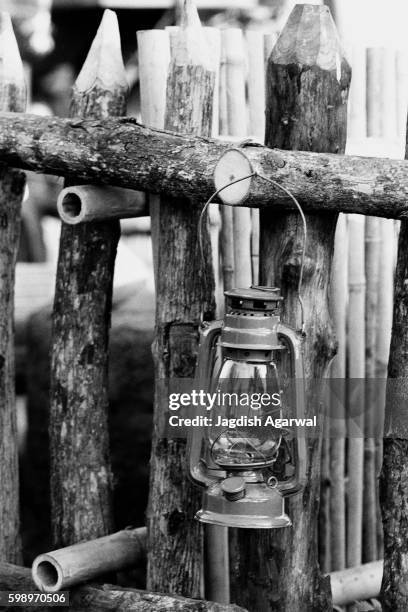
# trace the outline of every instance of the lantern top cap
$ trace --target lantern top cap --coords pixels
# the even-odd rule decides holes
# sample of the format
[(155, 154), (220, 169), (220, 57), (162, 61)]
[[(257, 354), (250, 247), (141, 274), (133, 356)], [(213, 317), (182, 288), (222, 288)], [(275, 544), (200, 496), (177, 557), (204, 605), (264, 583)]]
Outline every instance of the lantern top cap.
[(280, 293), (280, 289), (275, 287), (261, 286), (253, 286), (249, 288), (236, 288), (229, 290), (225, 291), (224, 294), (227, 298), (236, 298), (249, 299), (262, 300), (265, 302), (274, 302), (283, 300), (283, 299)]

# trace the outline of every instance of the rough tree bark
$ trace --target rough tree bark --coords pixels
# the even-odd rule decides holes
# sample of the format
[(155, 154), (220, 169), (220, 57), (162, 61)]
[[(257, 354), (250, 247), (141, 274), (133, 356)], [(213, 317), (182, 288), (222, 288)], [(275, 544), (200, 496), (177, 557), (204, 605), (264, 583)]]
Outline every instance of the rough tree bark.
[[(54, 546), (59, 547), (75, 543), (81, 540), (98, 538), (112, 531), (111, 492), (111, 476), (107, 417), (108, 403), (107, 384), (108, 338), (110, 323), (113, 274), (117, 243), (120, 231), (118, 221), (75, 226), (62, 225), (53, 318), (50, 433), (51, 457), (51, 496)], [(106, 11), (85, 63), (75, 85), (71, 114), (96, 118), (124, 114), (126, 105), (127, 86), (121, 54), (119, 32), (115, 13)]]
[[(156, 283), (156, 335), (154, 349), (156, 381), (194, 376), (198, 341), (198, 326), (202, 315), (207, 319), (213, 319), (215, 314), (214, 283), (211, 261), (209, 237), (205, 222), (203, 241), (206, 265), (204, 270), (199, 250), (198, 225), (202, 201), (194, 196), (190, 199), (176, 199), (168, 198), (152, 211), (152, 222), (160, 229), (154, 237), (157, 256)], [(186, 477), (186, 444), (184, 440), (161, 438), (159, 430), (163, 408), (163, 396), (156, 388), (154, 434), (152, 444), (150, 490), (148, 514), (148, 588), (154, 591), (161, 591), (196, 597), (200, 596), (202, 567), (203, 537), (201, 526), (193, 517), (200, 506), (200, 493)], [(188, 0), (185, 4), (181, 27), (171, 39), (172, 58), (167, 83), (167, 101), (164, 126), (171, 130), (206, 136), (212, 132), (212, 107), (215, 73), (207, 63), (208, 52), (195, 7)], [(166, 151), (166, 164), (171, 154)]]
[[(308, 5), (296, 5), (268, 61), (267, 83), (266, 144), (290, 149), (307, 149), (315, 151), (344, 152), (346, 137), (346, 105), (351, 71), (344, 57), (328, 7)], [(299, 610), (306, 612), (326, 611), (331, 609), (330, 580), (321, 578), (317, 555), (317, 522), (319, 506), (321, 437), (309, 441), (307, 474), (308, 479), (302, 495), (292, 500), (289, 507), (293, 526), (282, 530), (242, 532), (237, 553), (232, 600), (254, 610), (288, 612)], [(305, 311), (306, 333), (304, 349), (306, 388), (311, 387), (313, 380), (322, 378), (335, 350), (328, 308), (328, 288), (337, 214), (315, 216), (307, 215), (308, 239), (302, 293)], [(260, 276), (262, 285), (281, 287), (284, 297), (283, 320), (297, 329), (301, 326), (297, 289), (303, 240), (303, 228), (299, 215), (289, 215), (267, 210), (261, 210)], [(316, 414), (316, 402), (310, 400), (307, 408), (308, 416)]]
[[(176, 197), (208, 199), (214, 190), (213, 173), (220, 156), (235, 144), (204, 138), (199, 138), (150, 129), (139, 124), (132, 117), (105, 120), (67, 119), (0, 113), (0, 160), (20, 168), (62, 176), (78, 181), (111, 185), (162, 194), (172, 193)], [(307, 212), (321, 213), (332, 212), (346, 212), (400, 219), (408, 214), (408, 177), (406, 161), (294, 151), (273, 150), (259, 146), (245, 146), (245, 153), (255, 169), (292, 191)], [(287, 210), (295, 210), (292, 201), (279, 189), (253, 178), (247, 199), (240, 204), (251, 207), (271, 207)]]
[[(11, 562), (21, 561), (21, 547), (19, 529), (19, 485), (15, 389), (14, 350), (14, 293), (15, 267), (19, 242), (21, 205), (25, 186), (25, 177), (23, 173), (9, 168), (2, 164), (0, 168), (0, 559)], [(26, 103), (26, 93), (23, 68), (9, 15), (5, 13), (0, 13), (0, 111), (24, 112)]]
[[(384, 612), (405, 612), (408, 607), (408, 439), (400, 437), (399, 431), (386, 430), (383, 442), (383, 463), (380, 478), (380, 502), (382, 515), (384, 538), (384, 570), (380, 597)], [(407, 325), (408, 311), (408, 220), (402, 220), (400, 229), (397, 264), (395, 276), (393, 321), (388, 369), (388, 379), (401, 379), (402, 388), (406, 390), (406, 382), (408, 375), (408, 329)], [(386, 423), (388, 418), (392, 421), (392, 411), (395, 400), (390, 392), (386, 405)], [(401, 398), (401, 405), (406, 406), (406, 393)], [(408, 139), (404, 158), (408, 160)]]

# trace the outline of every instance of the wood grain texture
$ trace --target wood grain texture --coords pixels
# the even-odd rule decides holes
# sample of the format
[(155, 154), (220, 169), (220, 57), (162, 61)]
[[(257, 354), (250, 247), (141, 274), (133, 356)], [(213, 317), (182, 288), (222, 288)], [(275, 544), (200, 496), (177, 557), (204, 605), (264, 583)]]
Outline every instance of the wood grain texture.
[[(176, 197), (192, 198), (198, 195), (201, 201), (210, 197), (214, 191), (213, 176), (215, 167), (221, 155), (231, 148), (231, 143), (150, 129), (137, 123), (134, 118), (88, 119), (65, 119), (0, 113), (0, 160), (19, 168), (62, 176), (81, 182), (111, 185), (162, 194), (171, 193)], [(408, 177), (406, 161), (276, 149), (271, 150), (265, 147), (246, 146), (244, 150), (254, 169), (291, 190), (306, 212), (321, 213), (346, 212), (400, 219), (408, 214)], [(258, 179), (252, 181), (250, 193), (240, 206), (294, 210), (293, 202), (279, 190)]]
[[(380, 479), (380, 503), (382, 516), (384, 539), (384, 569), (380, 597), (384, 612), (401, 612), (406, 610), (408, 606), (408, 451), (408, 440), (399, 438), (398, 432), (386, 431), (383, 443), (383, 461)], [(404, 219), (401, 223), (398, 245), (397, 265), (395, 274), (393, 319), (388, 370), (388, 378), (406, 380), (408, 375), (408, 331), (406, 323), (408, 314), (408, 221)], [(386, 403), (386, 420), (391, 419), (393, 402)], [(408, 159), (408, 141), (404, 158)], [(406, 401), (405, 396), (401, 401)]]
[[(53, 541), (56, 547), (66, 546), (85, 539), (94, 539), (112, 532), (111, 493), (112, 489), (107, 418), (108, 404), (107, 376), (108, 356), (108, 337), (110, 324), (113, 272), (119, 231), (119, 221), (78, 226), (62, 225), (53, 316), (50, 433), (51, 459), (51, 490)], [(74, 116), (87, 116), (95, 119), (125, 113), (127, 89), (120, 49), (120, 41), (116, 15), (107, 10), (74, 89), (71, 112)]]
[[(350, 80), (350, 69), (344, 58), (328, 8), (319, 6), (296, 5), (268, 61), (267, 81), (266, 144), (291, 149), (308, 149), (313, 151), (344, 152), (346, 137), (346, 105)], [(281, 530), (244, 532), (237, 553), (232, 601), (263, 611), (290, 612), (297, 610), (304, 612), (326, 611), (331, 609), (330, 583), (320, 575), (317, 551), (317, 521), (319, 506), (321, 438), (315, 437), (308, 446), (307, 483), (302, 494), (290, 501), (289, 512), (294, 526)], [(305, 382), (322, 378), (333, 354), (335, 346), (328, 309), (328, 290), (337, 215), (307, 216), (308, 237), (302, 293), (305, 311), (306, 335), (304, 347)], [(281, 287), (284, 298), (283, 321), (299, 330), (301, 320), (298, 299), (298, 282), (303, 241), (303, 230), (299, 215), (287, 215), (270, 209), (261, 211), (260, 279), (262, 285)], [(308, 396), (307, 415), (315, 415), (319, 398)]]
[[(246, 612), (243, 608), (233, 605), (226, 605), (200, 600), (196, 600), (133, 589), (126, 589), (109, 584), (99, 585), (89, 584), (71, 590), (69, 610), (73, 612), (84, 612), (88, 610), (94, 612), (137, 612)], [(22, 567), (6, 563), (0, 563), (0, 589), (9, 591), (36, 590), (31, 578), (30, 570)], [(36, 612), (51, 612), (56, 608), (42, 607), (35, 607)]]
[[(11, 562), (20, 562), (21, 552), (19, 514), (19, 484), (15, 389), (14, 344), (14, 300), (15, 268), (20, 234), (21, 206), (25, 185), (25, 175), (2, 164), (0, 168), (0, 352), (0, 559)], [(0, 111), (24, 112), (26, 103), (26, 94), (23, 68), (9, 15), (5, 13), (0, 13)]]
[[(198, 327), (202, 316), (207, 320), (215, 317), (214, 282), (208, 228), (203, 222), (204, 268), (199, 250), (198, 225), (202, 201), (194, 192), (188, 197), (169, 197), (175, 193), (170, 189), (165, 199), (151, 211), (153, 223), (158, 230), (154, 236), (157, 261), (156, 278), (156, 335), (153, 349), (156, 380), (190, 377), (194, 376), (198, 344)], [(163, 411), (163, 393), (156, 393), (151, 462), (149, 504), (147, 517), (148, 535), (148, 589), (198, 598), (202, 592), (203, 535), (201, 524), (193, 518), (200, 506), (200, 493), (186, 477), (186, 441), (179, 439), (160, 438), (159, 425)], [(187, 1), (180, 28), (171, 35), (171, 62), (168, 75), (165, 117), (165, 128), (192, 135), (210, 135), (212, 127), (212, 111), (215, 77), (215, 71), (207, 66), (208, 54), (205, 38), (193, 3)], [(172, 154), (166, 151), (166, 166)]]

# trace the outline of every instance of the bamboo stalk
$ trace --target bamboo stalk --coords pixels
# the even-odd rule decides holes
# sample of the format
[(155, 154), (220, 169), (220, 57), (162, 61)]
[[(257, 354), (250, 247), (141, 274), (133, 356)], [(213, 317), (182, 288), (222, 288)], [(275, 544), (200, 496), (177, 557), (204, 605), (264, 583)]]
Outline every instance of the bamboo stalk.
[[(121, 587), (108, 584), (98, 585), (92, 584), (77, 587), (71, 590), (69, 596), (69, 612), (83, 612), (87, 610), (91, 612), (114, 612), (119, 610), (129, 612), (180, 612), (237, 612), (246, 612), (243, 608), (233, 605), (226, 605), (195, 599), (189, 599), (173, 595), (154, 593), (142, 590)], [(32, 580), (30, 569), (6, 563), (0, 563), (0, 590), (12, 591), (35, 591), (35, 586)], [(55, 608), (55, 603), (53, 607), (47, 607), (35, 608), (40, 612), (52, 612)]]
[(348, 132), (351, 137), (355, 139), (361, 139), (367, 137), (367, 107), (372, 101), (367, 99), (367, 82), (370, 82), (371, 74), (368, 74), (367, 63), (367, 52), (360, 42), (352, 46), (352, 64), (353, 76), (350, 88), (350, 100), (349, 111)]
[[(113, 275), (116, 249), (120, 232), (119, 221), (77, 226), (62, 225), (53, 316), (51, 383), (50, 440), (51, 452), (51, 503), (54, 545), (58, 547), (72, 544), (85, 539), (94, 539), (112, 531), (111, 496), (112, 492), (111, 471), (109, 457), (107, 368), (108, 364), (108, 338), (111, 312)], [(112, 11), (106, 10), (83, 67), (75, 83), (71, 111), (74, 116), (104, 117), (123, 114), (126, 108), (127, 86), (121, 52), (119, 31), (116, 16)]]
[[(154, 350), (156, 379), (189, 378), (194, 374), (197, 349), (197, 329), (202, 318), (214, 318), (214, 293), (209, 236), (204, 223), (202, 240), (204, 259), (207, 265), (203, 267), (197, 231), (202, 202), (196, 197), (189, 199), (168, 197), (160, 202), (158, 233), (155, 237), (157, 252), (156, 336)], [(186, 448), (184, 439), (159, 439), (158, 426), (162, 417), (162, 393), (157, 393), (155, 401), (155, 427), (152, 445), (148, 524), (148, 584), (151, 589), (199, 597), (201, 590), (202, 562), (202, 530), (194, 515), (200, 503), (200, 495), (190, 482), (180, 476), (184, 469)], [(209, 136), (212, 129), (212, 105), (214, 93), (215, 73), (194, 4), (187, 0), (184, 5), (181, 26), (176, 36), (172, 37), (170, 70), (168, 74), (165, 119), (165, 129), (195, 135)], [(152, 211), (154, 217), (159, 211)], [(167, 150), (166, 159), (171, 155)]]
[[(254, 31), (247, 31), (246, 36), (246, 41), (248, 53), (248, 82), (249, 128), (249, 132), (262, 142), (265, 130), (265, 72), (264, 49), (264, 36), (262, 32)], [(259, 210), (251, 210), (251, 253), (252, 275), (252, 284), (257, 285), (259, 280)]]
[(83, 186), (66, 187), (60, 193), (57, 200), (57, 209), (61, 219), (66, 223), (71, 225), (75, 225), (97, 221), (145, 216), (147, 214), (145, 197), (143, 193), (134, 191), (111, 187), (101, 187), (89, 185), (81, 185)]
[(146, 556), (146, 527), (136, 529), (128, 529), (94, 540), (84, 542), (42, 554), (36, 557), (32, 566), (32, 578), (38, 589), (43, 592), (54, 593), (105, 575), (109, 573), (120, 571), (135, 565)]
[[(318, 151), (344, 150), (346, 138), (346, 109), (350, 71), (339, 44), (336, 30), (327, 7), (296, 4), (269, 60), (267, 83), (266, 141), (268, 145), (297, 149), (306, 147)], [(290, 501), (289, 511), (293, 524), (292, 528), (283, 530), (241, 530), (231, 599), (256, 610), (325, 610), (331, 608), (330, 588), (319, 573), (317, 543), (317, 514), (319, 502), (321, 438), (316, 438), (308, 444), (307, 462), (308, 482), (302, 494)], [(303, 351), (306, 384), (323, 377), (334, 350), (328, 307), (328, 294), (336, 215), (318, 216), (307, 215), (308, 239), (302, 297), (305, 310), (306, 335)], [(284, 298), (282, 319), (298, 330), (300, 325), (298, 283), (303, 240), (302, 225), (297, 214), (285, 215), (272, 207), (269, 211), (261, 211), (260, 279), (262, 284), (281, 287)], [(311, 415), (320, 400), (306, 402)], [(327, 115), (329, 108), (331, 118), (336, 117), (335, 127)]]
[[(222, 30), (222, 39), (225, 67), (225, 81), (227, 105), (228, 134), (232, 136), (240, 136), (244, 139), (247, 134), (247, 113), (245, 91), (245, 60), (244, 43), (242, 31), (236, 28)], [(251, 224), (250, 211), (244, 208), (232, 210), (234, 259), (234, 287), (250, 287), (252, 278), (250, 248), (251, 238)]]
[[(234, 263), (234, 249), (233, 226), (233, 212), (231, 208), (227, 206), (220, 206), (221, 223), (220, 244), (223, 287), (224, 291), (234, 288), (234, 278), (235, 274)], [(225, 46), (221, 43), (221, 55), (220, 72), (219, 95), (219, 132), (221, 136), (227, 136), (229, 133), (228, 118), (227, 92), (227, 87), (226, 74), (227, 70)]]
[(406, 49), (398, 49), (396, 57), (397, 89), (397, 136), (402, 138), (405, 132), (407, 112), (408, 102), (408, 54)]
[(367, 217), (365, 221), (365, 265), (366, 287), (365, 338), (366, 345), (365, 356), (365, 374), (367, 381), (365, 403), (365, 432), (364, 455), (364, 488), (363, 511), (363, 562), (369, 562), (377, 559), (377, 477), (375, 459), (375, 443), (374, 434), (377, 417), (375, 408), (377, 397), (377, 385), (371, 384), (376, 375), (376, 331), (379, 323), (377, 319), (377, 303), (379, 288), (378, 284), (380, 247), (380, 220), (375, 217)]
[(384, 136), (384, 109), (383, 102), (384, 98), (383, 93), (385, 69), (385, 52), (384, 48), (375, 47), (375, 48), (367, 48), (367, 136), (372, 137), (380, 137)]
[[(166, 86), (170, 60), (170, 46), (168, 31), (155, 30), (137, 31), (140, 92), (141, 108), (142, 122), (150, 128), (164, 129), (164, 120), (166, 100)], [(155, 280), (157, 277), (158, 255), (157, 250), (159, 230), (159, 220), (160, 200), (159, 196), (149, 193), (148, 197), (150, 213), (153, 256), (153, 263), (155, 271)]]
[[(347, 290), (348, 282), (346, 265), (348, 249), (347, 222), (345, 215), (339, 215), (336, 229), (331, 281), (331, 298), (330, 303), (334, 326), (335, 334), (338, 343), (337, 354), (332, 365), (331, 374), (337, 389), (336, 396), (332, 394), (332, 401), (330, 406), (331, 414), (336, 420), (335, 425), (337, 434), (331, 439), (330, 460), (331, 493), (330, 498), (330, 523), (332, 527), (330, 534), (331, 542), (331, 570), (344, 570), (346, 563), (345, 486), (345, 453), (346, 419), (345, 405), (346, 401), (345, 388), (346, 364), (346, 328)], [(338, 400), (335, 405), (333, 399), (338, 396)]]
[[(364, 431), (364, 397), (362, 384), (358, 386), (359, 393), (353, 393), (353, 382), (348, 397), (348, 419), (349, 431), (347, 466), (348, 481), (347, 492), (347, 566), (353, 566), (360, 565), (362, 557), (362, 519), (363, 497)], [(349, 299), (347, 317), (348, 341), (348, 375), (350, 379), (364, 379), (365, 375), (365, 279), (364, 256), (364, 218), (356, 215), (350, 215), (348, 219), (349, 246), (348, 267), (349, 289)]]
[[(374, 427), (377, 416), (375, 408), (377, 399), (375, 386), (371, 380), (375, 377), (377, 313), (377, 306), (379, 285), (378, 284), (380, 246), (379, 242), (380, 225), (382, 221), (374, 217), (366, 218), (366, 276), (367, 280), (366, 297), (366, 377), (369, 382), (366, 386), (365, 409), (364, 485), (363, 514), (363, 539), (362, 560), (367, 562), (377, 560), (377, 508), (378, 502), (377, 477), (375, 452)], [(386, 114), (395, 115), (390, 106), (385, 107), (385, 96), (384, 92), (386, 65), (386, 50), (382, 48), (367, 49), (367, 133), (369, 137), (385, 137), (386, 129), (390, 130), (390, 122), (387, 123)], [(395, 82), (394, 91), (390, 93), (395, 95)]]
[[(25, 186), (25, 178), (24, 174), (0, 165), (0, 208), (1, 212), (0, 251), (0, 353), (1, 357), (0, 380), (0, 558), (10, 562), (19, 562), (21, 557), (19, 502), (18, 448), (16, 414), (14, 348), (14, 301), (15, 267), (19, 242), (21, 214), (21, 207)], [(0, 16), (0, 111), (24, 112), (26, 105), (26, 95), (23, 66), (9, 15), (1, 11)]]

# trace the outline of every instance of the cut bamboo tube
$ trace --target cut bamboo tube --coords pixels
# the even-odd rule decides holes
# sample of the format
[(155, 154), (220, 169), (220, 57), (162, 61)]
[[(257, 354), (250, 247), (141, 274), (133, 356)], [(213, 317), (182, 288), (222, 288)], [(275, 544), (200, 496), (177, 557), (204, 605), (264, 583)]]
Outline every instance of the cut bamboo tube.
[[(149, 127), (163, 130), (166, 102), (166, 91), (167, 79), (170, 62), (170, 45), (168, 32), (160, 30), (137, 31), (141, 113), (142, 122)], [(149, 194), (149, 206), (150, 210), (153, 257), (153, 263), (155, 271), (155, 279), (157, 279), (158, 256), (157, 251), (159, 227), (160, 219), (159, 214), (160, 196)]]
[[(249, 118), (249, 133), (261, 142), (263, 142), (265, 130), (265, 70), (264, 47), (264, 33), (257, 31), (247, 31), (246, 36), (246, 40), (248, 60), (248, 80), (247, 84), (248, 92)], [(259, 210), (253, 209), (251, 212), (251, 249), (252, 283), (258, 285), (259, 273)]]
[[(331, 486), (330, 501), (330, 523), (332, 527), (330, 532), (331, 544), (331, 570), (343, 570), (346, 565), (346, 551), (345, 474), (346, 400), (345, 387), (346, 365), (346, 319), (348, 288), (347, 258), (348, 248), (346, 215), (340, 214), (338, 220), (336, 230), (332, 272), (331, 279), (331, 290), (330, 303), (334, 326), (335, 335), (338, 343), (337, 353), (332, 365), (331, 373), (337, 392), (331, 396), (330, 414), (333, 418), (331, 422), (330, 469)], [(334, 398), (338, 397), (338, 401), (334, 405)]]
[(356, 601), (362, 601), (377, 598), (380, 592), (381, 583), (383, 571), (383, 561), (377, 561), (340, 571), (330, 573), (330, 579), (334, 605), (341, 606), (351, 604)]
[(57, 208), (60, 218), (66, 223), (73, 225), (94, 221), (101, 221), (111, 219), (116, 219), (146, 216), (148, 212), (146, 208), (146, 200), (145, 195), (141, 192), (111, 187), (101, 187), (89, 185), (84, 185), (64, 188), (60, 193), (57, 202)]
[[(245, 139), (247, 132), (247, 113), (245, 91), (245, 56), (243, 35), (241, 30), (236, 28), (222, 30), (223, 60), (225, 64), (225, 80), (227, 107), (228, 134), (232, 136), (241, 136)], [(251, 258), (251, 219), (249, 209), (242, 208), (233, 210), (232, 215), (233, 220), (234, 268), (234, 283), (236, 287), (249, 287), (252, 281)]]
[[(19, 242), (21, 215), (21, 208), (25, 187), (25, 174), (5, 167), (2, 163), (0, 170), (0, 199), (1, 219), (0, 242), (0, 304), (0, 353), (1, 357), (0, 380), (0, 558), (10, 562), (19, 562), (21, 558), (21, 550), (19, 516), (19, 495), (18, 450), (15, 391), (14, 306), (15, 267)], [(7, 13), (0, 12), (0, 111), (24, 112), (26, 107), (26, 92), (23, 67), (10, 17)]]
[(84, 542), (39, 555), (35, 559), (32, 566), (32, 577), (37, 588), (43, 592), (54, 593), (110, 573), (117, 572), (133, 566), (145, 558), (146, 554), (146, 527), (136, 529), (130, 529), (90, 541)]
[(349, 215), (348, 222), (349, 244), (348, 272), (349, 278), (349, 300), (347, 318), (348, 340), (348, 374), (350, 379), (357, 379), (359, 393), (348, 393), (348, 418), (349, 432), (347, 467), (348, 480), (347, 497), (347, 566), (356, 566), (361, 564), (362, 554), (362, 523), (363, 489), (364, 437), (364, 394), (363, 383), (365, 376), (365, 279), (364, 256), (364, 218), (357, 215)]

